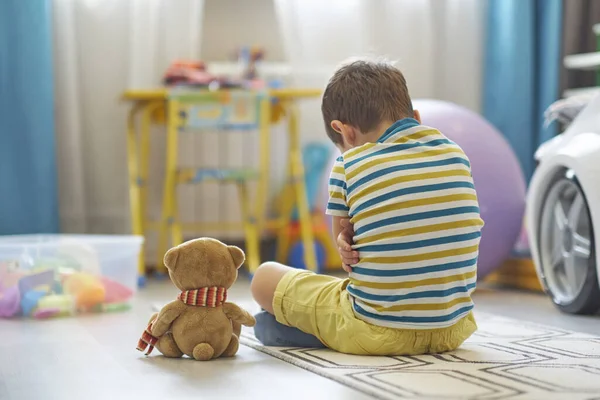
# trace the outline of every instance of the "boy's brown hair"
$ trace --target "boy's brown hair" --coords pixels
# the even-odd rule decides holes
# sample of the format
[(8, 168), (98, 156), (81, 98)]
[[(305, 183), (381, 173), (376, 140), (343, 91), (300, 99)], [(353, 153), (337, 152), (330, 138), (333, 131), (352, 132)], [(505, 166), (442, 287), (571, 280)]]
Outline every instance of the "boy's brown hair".
[(364, 133), (372, 131), (384, 120), (396, 121), (400, 119), (413, 116), (413, 109), (405, 79), (401, 71), (388, 62), (380, 61), (358, 60), (346, 64), (340, 67), (329, 80), (322, 99), (322, 112), (326, 131), (330, 139), (337, 144), (342, 144), (342, 136), (333, 130), (330, 122), (337, 120), (360, 129)]

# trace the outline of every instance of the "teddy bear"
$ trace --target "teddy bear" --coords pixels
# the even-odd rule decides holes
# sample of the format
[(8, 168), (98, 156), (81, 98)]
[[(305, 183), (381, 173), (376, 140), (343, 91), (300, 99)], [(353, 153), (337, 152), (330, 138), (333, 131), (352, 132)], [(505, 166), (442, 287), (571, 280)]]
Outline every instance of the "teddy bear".
[(166, 357), (178, 358), (185, 355), (200, 361), (205, 361), (222, 357), (233, 357), (238, 350), (241, 325), (254, 326), (255, 320), (253, 316), (235, 304), (227, 301), (227, 291), (237, 279), (238, 269), (244, 262), (245, 256), (242, 250), (234, 246), (229, 246), (215, 239), (209, 238), (198, 238), (184, 243), (169, 250), (164, 257), (164, 262), (172, 282), (181, 292), (176, 299), (165, 306), (157, 313), (153, 315), (147, 328), (138, 343), (138, 350), (145, 351), (147, 356), (155, 346)]

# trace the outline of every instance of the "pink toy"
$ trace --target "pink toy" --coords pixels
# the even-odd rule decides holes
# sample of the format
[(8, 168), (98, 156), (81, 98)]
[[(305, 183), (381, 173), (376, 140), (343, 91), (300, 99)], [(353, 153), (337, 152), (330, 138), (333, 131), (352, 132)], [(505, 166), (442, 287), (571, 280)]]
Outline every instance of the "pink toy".
[(4, 318), (8, 318), (17, 315), (20, 311), (20, 294), (19, 290), (17, 286), (13, 286), (3, 290), (0, 286), (0, 317)]
[(33, 313), (33, 317), (37, 319), (45, 319), (53, 317), (58, 315), (62, 312), (60, 311), (62, 310), (54, 308), (56, 309), (39, 309)]
[(125, 286), (117, 282), (105, 277), (100, 277), (100, 282), (104, 285), (105, 291), (105, 296), (104, 303), (120, 303), (125, 301), (131, 297), (133, 293), (133, 291)]

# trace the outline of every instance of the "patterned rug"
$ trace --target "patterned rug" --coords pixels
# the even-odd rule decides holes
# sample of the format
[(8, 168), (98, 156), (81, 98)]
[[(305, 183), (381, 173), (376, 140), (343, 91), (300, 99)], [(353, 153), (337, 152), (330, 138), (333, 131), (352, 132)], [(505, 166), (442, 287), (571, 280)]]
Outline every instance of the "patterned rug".
[(323, 349), (279, 348), (262, 346), (250, 332), (244, 330), (241, 340), (242, 344), (332, 380), (379, 399), (470, 399), (493, 400), (505, 399), (518, 400), (600, 400), (600, 337), (558, 329), (480, 313), (477, 317), (479, 329), (459, 350), (447, 354), (403, 357), (379, 357), (346, 355)]

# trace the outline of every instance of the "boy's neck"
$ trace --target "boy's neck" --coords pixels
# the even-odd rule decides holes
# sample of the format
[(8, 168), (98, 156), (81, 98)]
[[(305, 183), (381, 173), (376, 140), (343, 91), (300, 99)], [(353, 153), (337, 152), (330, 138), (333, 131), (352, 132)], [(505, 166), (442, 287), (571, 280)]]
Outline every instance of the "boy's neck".
[(357, 138), (359, 142), (354, 146), (358, 147), (367, 143), (376, 143), (379, 139), (391, 125), (397, 121), (386, 121), (381, 122), (376, 128), (369, 132), (361, 134)]

